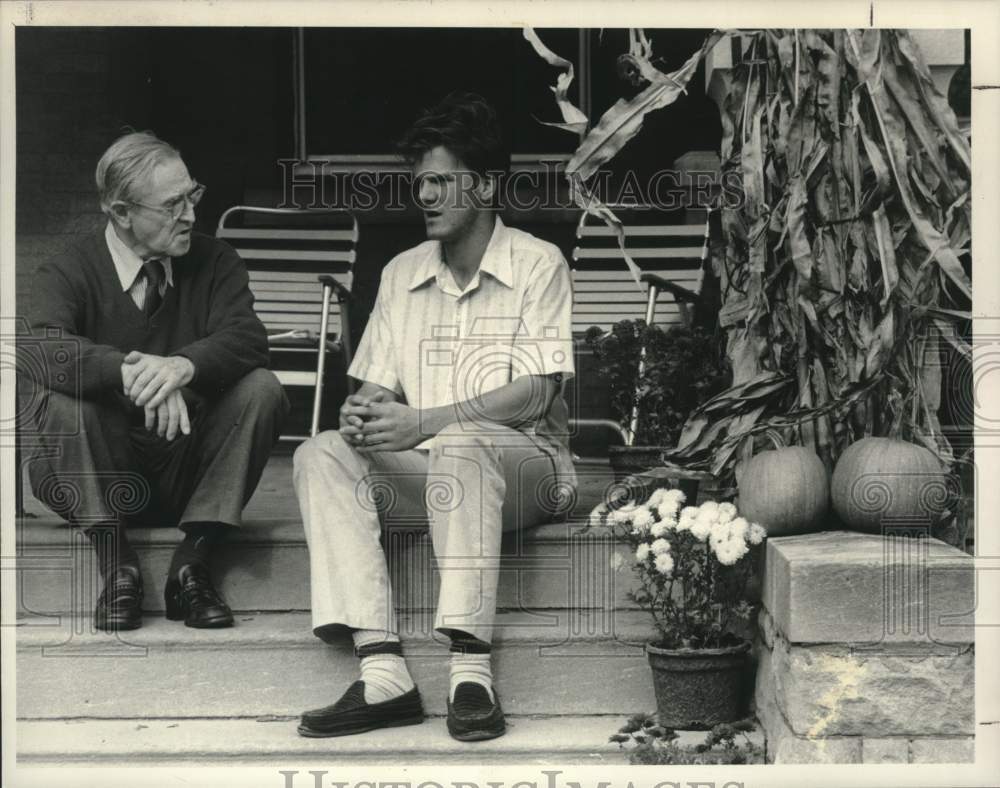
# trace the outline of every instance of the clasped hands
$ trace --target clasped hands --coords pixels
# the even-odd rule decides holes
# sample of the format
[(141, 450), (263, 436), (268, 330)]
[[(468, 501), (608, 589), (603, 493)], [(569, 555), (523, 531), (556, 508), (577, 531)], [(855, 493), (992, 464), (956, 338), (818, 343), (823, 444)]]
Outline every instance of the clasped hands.
[(369, 396), (349, 395), (340, 410), (340, 434), (352, 445), (362, 452), (402, 451), (414, 448), (425, 438), (420, 431), (420, 411), (396, 401), (385, 402), (381, 391)]
[(186, 404), (180, 389), (193, 379), (195, 368), (190, 360), (182, 356), (161, 356), (133, 351), (125, 356), (121, 369), (123, 392), (135, 405), (144, 408), (146, 430), (155, 428), (158, 435), (172, 441), (180, 432), (187, 436), (192, 431)]

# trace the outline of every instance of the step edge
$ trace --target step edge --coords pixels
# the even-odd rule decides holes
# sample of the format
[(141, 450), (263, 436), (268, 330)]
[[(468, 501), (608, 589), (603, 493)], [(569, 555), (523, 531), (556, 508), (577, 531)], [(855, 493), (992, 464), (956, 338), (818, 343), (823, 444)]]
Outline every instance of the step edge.
[[(253, 613), (252, 620), (238, 621), (241, 626), (223, 630), (198, 630), (185, 627), (180, 622), (168, 622), (163, 615), (147, 616), (145, 628), (122, 633), (124, 643), (142, 647), (207, 650), (229, 649), (234, 646), (266, 648), (315, 647), (319, 640), (313, 634), (309, 612), (279, 612), (263, 611)], [(497, 617), (499, 636), (493, 641), (497, 647), (548, 645), (554, 647), (623, 641), (628, 645), (647, 641), (656, 633), (644, 610), (616, 610), (615, 615), (617, 625), (612, 632), (574, 631), (568, 641), (565, 628), (544, 637), (541, 631), (548, 628), (512, 623), (511, 614), (500, 612)], [(89, 634), (72, 647), (67, 640), (68, 627), (14, 625), (18, 652), (47, 648), (64, 647), (66, 654), (91, 652), (110, 636)], [(433, 632), (408, 633), (406, 624), (422, 611), (404, 611), (399, 616), (401, 639), (404, 646), (436, 642)], [(564, 614), (571, 617), (579, 611), (562, 608), (550, 608), (550, 615)], [(587, 611), (594, 612), (602, 609), (592, 608)]]

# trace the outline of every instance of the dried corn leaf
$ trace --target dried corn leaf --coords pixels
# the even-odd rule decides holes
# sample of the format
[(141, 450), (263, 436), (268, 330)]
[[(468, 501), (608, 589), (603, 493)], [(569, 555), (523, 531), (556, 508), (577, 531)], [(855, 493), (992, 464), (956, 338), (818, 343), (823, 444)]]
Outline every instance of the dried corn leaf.
[(536, 52), (552, 66), (563, 69), (562, 73), (557, 78), (557, 83), (552, 89), (555, 95), (557, 105), (563, 118), (563, 122), (559, 123), (539, 121), (546, 125), (563, 129), (576, 134), (584, 134), (589, 121), (586, 115), (568, 99), (569, 88), (574, 78), (574, 68), (572, 63), (551, 51), (540, 39), (533, 29), (526, 26), (523, 31), (524, 38), (529, 42)]
[(693, 76), (698, 64), (704, 55), (722, 37), (722, 33), (713, 33), (706, 40), (701, 49), (693, 54), (681, 68), (669, 75), (670, 79), (665, 82), (652, 84), (630, 100), (620, 99), (603, 115), (598, 123), (586, 136), (567, 164), (566, 171), (568, 176), (587, 181), (641, 130), (645, 114), (673, 103)]
[(887, 216), (884, 207), (880, 205), (878, 209), (873, 213), (872, 219), (882, 273), (883, 296), (880, 301), (882, 308), (886, 306), (899, 280), (899, 274), (897, 269), (895, 252)]
[(971, 174), (971, 156), (968, 142), (959, 129), (957, 119), (947, 100), (938, 90), (934, 83), (929, 70), (917, 46), (906, 30), (899, 30), (895, 39), (899, 52), (911, 65), (918, 80), (917, 84), (924, 104), (938, 128), (945, 136), (952, 150), (963, 166), (966, 174)]
[(808, 281), (812, 274), (813, 256), (806, 232), (806, 210), (808, 202), (808, 196), (805, 179), (799, 174), (791, 176), (787, 217), (787, 227), (788, 231), (787, 240), (790, 257), (799, 275)]

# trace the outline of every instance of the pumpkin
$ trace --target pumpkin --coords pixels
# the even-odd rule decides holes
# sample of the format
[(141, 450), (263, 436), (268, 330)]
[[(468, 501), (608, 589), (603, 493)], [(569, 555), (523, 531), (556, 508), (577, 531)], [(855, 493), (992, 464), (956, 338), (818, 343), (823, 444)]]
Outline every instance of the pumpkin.
[(853, 529), (871, 533), (881, 533), (883, 524), (910, 522), (932, 522), (938, 520), (947, 507), (948, 491), (944, 469), (934, 454), (922, 446), (896, 439), (870, 436), (848, 446), (837, 462), (831, 481), (831, 495), (834, 509), (844, 524)]
[(821, 460), (812, 450), (797, 445), (760, 452), (748, 461), (739, 481), (739, 497), (738, 508), (741, 516), (762, 526), (770, 536), (780, 536), (819, 530), (829, 507), (829, 484), (827, 471)]

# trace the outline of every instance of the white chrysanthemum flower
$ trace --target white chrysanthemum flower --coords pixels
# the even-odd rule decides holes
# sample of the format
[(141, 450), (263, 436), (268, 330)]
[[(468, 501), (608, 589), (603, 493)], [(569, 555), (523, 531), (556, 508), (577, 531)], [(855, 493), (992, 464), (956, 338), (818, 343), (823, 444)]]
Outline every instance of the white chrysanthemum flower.
[(738, 517), (729, 523), (731, 538), (745, 541), (749, 531), (749, 523), (744, 517)]
[(653, 513), (646, 506), (640, 506), (631, 514), (631, 520), (633, 527), (633, 533), (638, 534), (647, 533), (655, 521)]
[(690, 530), (692, 526), (696, 521), (698, 513), (698, 508), (689, 506), (682, 509), (678, 517), (676, 527), (678, 531)]
[(674, 488), (666, 491), (664, 496), (666, 500), (675, 501), (679, 506), (685, 502), (687, 496), (679, 489)]
[(642, 543), (637, 547), (635, 555), (637, 562), (644, 562), (651, 552), (650, 545), (646, 543)]
[(678, 502), (672, 499), (667, 499), (660, 502), (657, 508), (657, 511), (660, 517), (664, 519), (672, 519), (676, 518), (680, 507)]
[(711, 532), (711, 521), (706, 521), (698, 518), (693, 521), (690, 527), (690, 531), (694, 537), (701, 541), (705, 541)]
[(733, 539), (723, 541), (713, 548), (720, 563), (727, 566), (735, 565), (746, 553), (748, 549), (745, 543), (741, 540)]
[(731, 522), (737, 515), (737, 508), (731, 503), (725, 502), (718, 505), (718, 518), (720, 522)]
[(750, 525), (748, 536), (748, 541), (753, 545), (758, 545), (766, 538), (767, 534), (766, 530), (758, 523), (754, 523)]
[(589, 516), (589, 523), (590, 527), (598, 527), (602, 525), (605, 517), (608, 513), (608, 507), (603, 503), (599, 503), (592, 511)]
[(699, 517), (703, 516), (703, 515), (711, 517), (713, 519), (718, 519), (719, 509), (719, 504), (714, 501), (707, 501), (698, 506)]
[(717, 517), (712, 513), (707, 512), (700, 515), (696, 518), (696, 522), (702, 524), (709, 532), (718, 525)]
[(731, 523), (722, 523), (718, 521), (714, 521), (710, 524), (709, 535), (709, 541), (713, 548), (717, 545), (732, 538)]
[(661, 487), (653, 491), (646, 503), (646, 505), (651, 509), (656, 509), (663, 499), (667, 491), (666, 489)]
[(610, 558), (610, 565), (613, 571), (618, 571), (621, 569), (625, 562), (623, 558), (619, 552), (613, 552)]
[(655, 566), (658, 571), (663, 574), (666, 575), (671, 573), (674, 567), (674, 558), (668, 553), (661, 553), (656, 556), (655, 562)]
[(619, 525), (627, 525), (631, 523), (636, 507), (632, 506), (633, 507), (625, 507), (612, 511), (607, 518), (612, 522)]
[(667, 552), (671, 551), (671, 546), (669, 541), (660, 537), (654, 541), (651, 546), (651, 549), (653, 553), (658, 555)]
[(724, 565), (732, 565), (735, 561), (735, 554), (732, 541), (724, 540), (716, 543), (711, 546), (714, 554), (720, 563)]
[(665, 536), (673, 525), (668, 521), (660, 521), (653, 524), (650, 529), (650, 535), (656, 538)]

